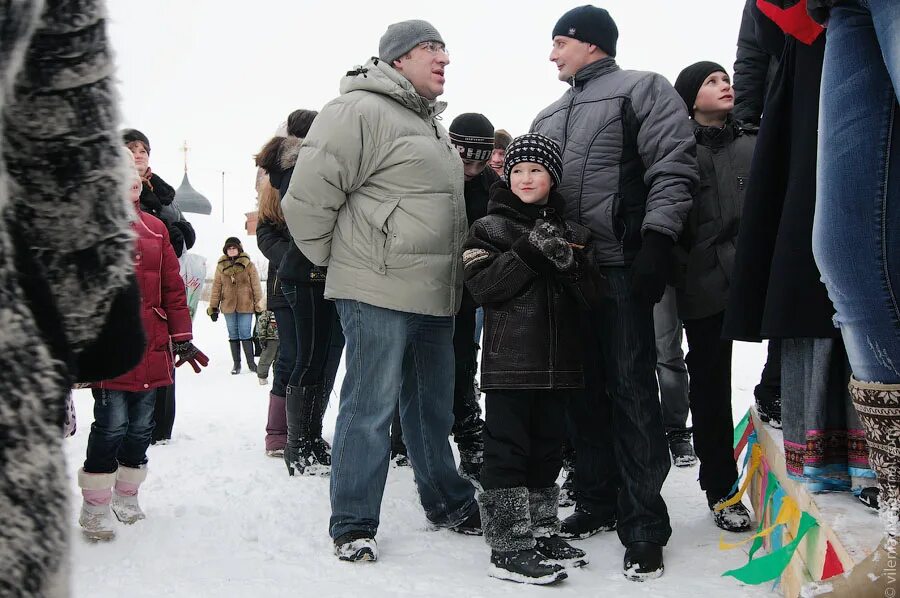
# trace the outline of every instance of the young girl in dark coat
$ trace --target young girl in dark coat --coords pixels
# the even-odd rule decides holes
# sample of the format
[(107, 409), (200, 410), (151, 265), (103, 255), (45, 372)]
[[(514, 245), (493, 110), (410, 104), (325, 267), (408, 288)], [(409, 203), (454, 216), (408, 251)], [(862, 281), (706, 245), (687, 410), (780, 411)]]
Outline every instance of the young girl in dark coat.
[(752, 523), (749, 512), (741, 502), (726, 506), (739, 475), (732, 448), (733, 426), (731, 406), (731, 373), (732, 341), (722, 339), (722, 329), (733, 267), (745, 191), (756, 141), (756, 128), (741, 125), (733, 121), (734, 93), (726, 70), (714, 62), (699, 62), (683, 69), (674, 86), (684, 100), (694, 123), (701, 183), (694, 195), (692, 209), (676, 250), (681, 262), (677, 286), (677, 310), (686, 332), (689, 349), (686, 359), (689, 376), (689, 397), (695, 448), (700, 464), (699, 480), (717, 526), (727, 531), (747, 531)]
[(543, 135), (529, 134), (515, 139), (506, 150), (504, 169), (506, 181), (493, 185), (487, 216), (474, 222), (463, 252), (466, 284), (474, 299), (485, 308), (485, 328), (480, 387), (485, 393), (484, 463), (481, 478), (483, 489), (478, 498), (485, 538), (492, 550), (490, 576), (526, 583), (549, 584), (567, 577), (563, 565), (580, 566), (588, 563), (584, 552), (572, 547), (557, 535), (560, 523), (557, 515), (559, 488), (555, 483), (562, 464), (561, 445), (566, 434), (565, 419), (566, 400), (572, 390), (584, 387), (578, 318), (579, 306), (571, 290), (578, 270), (575, 252), (587, 243), (588, 229), (563, 220), (564, 200), (555, 190), (561, 175), (560, 147)]

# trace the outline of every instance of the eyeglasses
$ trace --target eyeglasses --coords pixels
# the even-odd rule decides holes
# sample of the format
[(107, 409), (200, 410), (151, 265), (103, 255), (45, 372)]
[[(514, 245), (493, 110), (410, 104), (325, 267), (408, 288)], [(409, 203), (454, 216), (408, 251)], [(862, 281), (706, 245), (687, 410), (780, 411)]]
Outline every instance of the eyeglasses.
[(438, 42), (432, 41), (426, 41), (421, 43), (417, 46), (426, 50), (433, 55), (437, 55), (439, 53), (443, 53), (449, 57), (449, 52), (446, 48), (444, 44)]

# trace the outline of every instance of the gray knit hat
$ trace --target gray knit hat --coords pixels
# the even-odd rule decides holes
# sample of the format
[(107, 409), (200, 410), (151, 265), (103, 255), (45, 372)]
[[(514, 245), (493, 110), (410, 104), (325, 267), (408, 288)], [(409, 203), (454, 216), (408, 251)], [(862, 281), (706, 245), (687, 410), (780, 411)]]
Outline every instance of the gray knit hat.
[(435, 28), (429, 23), (423, 20), (408, 20), (389, 25), (379, 42), (379, 58), (389, 63), (403, 56), (422, 42), (433, 41), (444, 44), (443, 39)]

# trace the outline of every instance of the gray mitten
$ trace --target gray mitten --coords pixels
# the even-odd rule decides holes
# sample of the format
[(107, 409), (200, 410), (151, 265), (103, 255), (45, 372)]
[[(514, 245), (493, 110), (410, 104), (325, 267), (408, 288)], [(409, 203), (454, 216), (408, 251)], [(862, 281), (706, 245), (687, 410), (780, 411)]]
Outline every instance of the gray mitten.
[(567, 240), (562, 236), (564, 231), (552, 223), (541, 220), (537, 220), (534, 227), (528, 235), (528, 242), (534, 246), (560, 271), (566, 271), (571, 269), (575, 263), (572, 249)]

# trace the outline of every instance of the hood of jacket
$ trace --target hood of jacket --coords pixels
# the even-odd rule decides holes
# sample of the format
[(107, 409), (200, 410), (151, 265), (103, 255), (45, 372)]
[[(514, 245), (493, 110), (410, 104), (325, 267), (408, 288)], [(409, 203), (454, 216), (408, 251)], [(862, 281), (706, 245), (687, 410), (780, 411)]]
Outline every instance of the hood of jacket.
[(283, 170), (291, 169), (295, 166), (301, 146), (303, 142), (303, 138), (288, 136), (279, 148), (277, 159), (278, 166)]
[(342, 79), (340, 85), (340, 91), (342, 95), (355, 91), (362, 90), (384, 95), (389, 97), (418, 114), (425, 119), (437, 116), (445, 110), (447, 105), (445, 102), (427, 99), (418, 94), (410, 81), (387, 63), (373, 56), (366, 64), (348, 72)]

